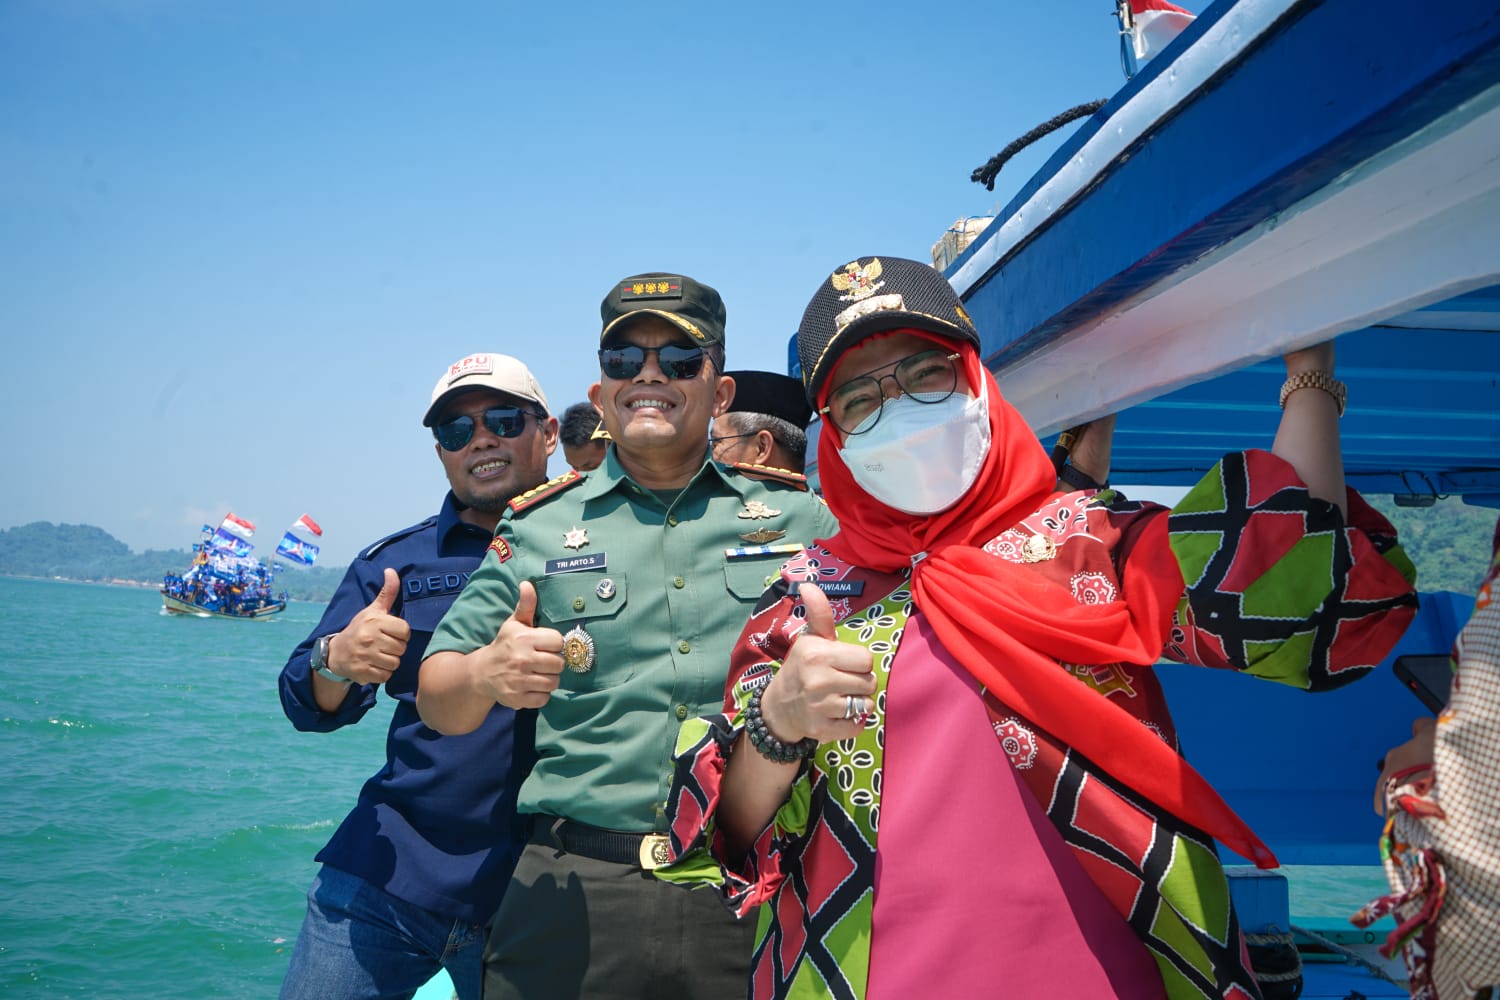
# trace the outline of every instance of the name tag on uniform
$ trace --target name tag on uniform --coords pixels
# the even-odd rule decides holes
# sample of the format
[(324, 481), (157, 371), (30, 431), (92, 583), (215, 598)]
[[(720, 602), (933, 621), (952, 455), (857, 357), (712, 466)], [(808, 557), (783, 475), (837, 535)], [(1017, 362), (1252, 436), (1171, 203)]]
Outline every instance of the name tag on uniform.
[(453, 596), (462, 590), (469, 577), (468, 573), (449, 572), (445, 573), (410, 577), (403, 581), (402, 588), (405, 601), (412, 601), (435, 597)]
[(595, 553), (547, 560), (544, 565), (544, 575), (553, 575), (595, 569), (602, 569), (607, 567), (607, 552)]
[(828, 597), (853, 597), (862, 595), (865, 581), (861, 580), (829, 580), (827, 581), (799, 581), (794, 584), (791, 592), (795, 596), (797, 591), (804, 582), (813, 583)]

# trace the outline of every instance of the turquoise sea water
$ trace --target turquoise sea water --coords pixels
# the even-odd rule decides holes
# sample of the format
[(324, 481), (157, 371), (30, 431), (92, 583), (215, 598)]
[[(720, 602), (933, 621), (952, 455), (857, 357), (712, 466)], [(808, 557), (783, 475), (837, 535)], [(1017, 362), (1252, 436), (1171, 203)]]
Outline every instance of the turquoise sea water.
[[(313, 856), (348, 810), (365, 778), (380, 766), (390, 709), (386, 700), (359, 725), (331, 734), (297, 734), (284, 719), (275, 688), (279, 670), (290, 650), (315, 625), (323, 606), (295, 603), (271, 621), (245, 622), (164, 616), (154, 590), (0, 578), (0, 652), (6, 677), (0, 710), (0, 996), (173, 999), (274, 997), (302, 916)], [(1378, 868), (1293, 870), (1293, 914), (1341, 919), (1384, 885)]]
[(296, 733), (284, 718), (275, 689), (279, 669), (292, 648), (314, 626), (323, 606), (296, 603), (270, 621), (247, 622), (163, 616), (154, 590), (0, 578), (0, 647), (6, 680), (0, 703), (0, 993), (7, 997), (274, 998), (302, 916), (315, 855), (382, 758), (389, 707), (376, 708), (360, 725), (327, 735)]

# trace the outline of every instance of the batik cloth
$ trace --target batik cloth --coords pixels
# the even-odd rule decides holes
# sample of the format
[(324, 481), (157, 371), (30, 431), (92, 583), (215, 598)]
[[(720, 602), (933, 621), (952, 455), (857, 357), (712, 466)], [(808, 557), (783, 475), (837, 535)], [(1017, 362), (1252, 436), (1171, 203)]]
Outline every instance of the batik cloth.
[[(910, 707), (889, 696), (906, 668), (925, 669), (948, 656), (938, 639), (922, 630), (922, 611), (905, 585), (909, 572), (876, 573), (813, 546), (786, 567), (785, 578), (825, 584), (842, 639), (866, 645), (876, 656), (875, 720), (857, 739), (823, 745), (802, 769), (789, 798), (740, 864), (728, 866), (714, 822), (723, 771), (750, 695), (771, 680), (806, 614), (794, 595), (767, 595), (736, 646), (722, 715), (687, 721), (679, 736), (667, 809), (677, 864), (657, 875), (687, 884), (712, 885), (742, 915), (761, 910), (750, 994), (757, 998), (832, 996), (876, 1000), (891, 995), (876, 978), (895, 954), (944, 956), (932, 975), (1002, 987), (1011, 969), (1077, 961), (1077, 939), (1096, 943), (1110, 936), (1076, 886), (1081, 877), (1140, 944), (1133, 953), (1108, 939), (1098, 969), (1103, 995), (1124, 995), (1111, 963), (1135, 964), (1143, 948), (1160, 974), (1159, 993), (1174, 999), (1259, 996), (1212, 839), (1110, 776), (1109, 761), (1090, 761), (992, 693), (972, 687), (990, 733), (1046, 823), (1034, 826), (1021, 808), (1003, 830), (971, 830), (936, 853), (891, 848), (880, 837), (882, 819), (902, 800), (943, 801), (892, 785), (886, 738)], [(1121, 601), (1129, 561), (1170, 562), (1185, 582), (1164, 650), (1170, 658), (1249, 673), (1310, 690), (1335, 688), (1367, 674), (1402, 633), (1414, 609), (1409, 567), (1387, 522), (1350, 492), (1347, 525), (1332, 505), (1311, 498), (1286, 462), (1259, 452), (1227, 457), (1173, 512), (1106, 493), (1061, 494), (994, 538), (983, 550), (1064, 588), (1080, 605)], [(1176, 731), (1150, 664), (1060, 664), (1056, 666), (1140, 721), (1131, 741), (1160, 740), (1176, 751)], [(1053, 877), (1049, 912), (1078, 929), (1065, 949), (1037, 935), (1036, 904), (1015, 898), (1016, 872), (999, 862), (1014, 844), (1047, 861)], [(948, 812), (929, 817), (935, 831), (948, 830), (971, 802), (996, 791), (970, 784), (977, 770), (962, 758), (929, 779), (947, 784)], [(925, 922), (883, 917), (882, 887), (925, 877), (935, 902)], [(985, 920), (945, 924), (943, 899), (957, 887), (989, 902)], [(902, 652), (907, 632), (922, 633), (924, 650)], [(1154, 520), (1170, 516), (1167, 532), (1147, 530)]]
[(1393, 892), (1368, 904), (1352, 920), (1364, 927), (1390, 912), (1398, 923), (1380, 949), (1388, 958), (1400, 951), (1408, 969), (1411, 995), (1418, 1000), (1470, 1000), (1479, 989), (1500, 984), (1500, 791), (1500, 583), (1500, 533), (1497, 529), (1495, 553), (1471, 618), (1459, 635), (1452, 654), (1456, 669), (1449, 702), (1436, 721), (1433, 764), (1403, 771), (1389, 777), (1385, 791), (1387, 820), (1381, 844), (1384, 867)]

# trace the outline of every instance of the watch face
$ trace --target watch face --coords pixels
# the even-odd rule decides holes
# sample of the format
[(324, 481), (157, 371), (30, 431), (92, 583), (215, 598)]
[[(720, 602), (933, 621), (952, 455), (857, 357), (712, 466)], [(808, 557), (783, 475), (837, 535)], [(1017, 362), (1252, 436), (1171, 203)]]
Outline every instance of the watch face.
[(328, 648), (331, 636), (322, 636), (317, 639), (312, 650), (311, 659), (312, 666), (316, 670), (326, 669)]

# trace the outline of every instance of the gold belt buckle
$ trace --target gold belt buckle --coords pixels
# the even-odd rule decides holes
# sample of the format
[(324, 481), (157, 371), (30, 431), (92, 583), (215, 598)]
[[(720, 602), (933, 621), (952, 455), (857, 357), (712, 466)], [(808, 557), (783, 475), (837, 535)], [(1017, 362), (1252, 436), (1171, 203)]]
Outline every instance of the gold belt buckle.
[(671, 862), (670, 838), (663, 834), (652, 833), (644, 836), (640, 845), (639, 860), (642, 870), (652, 871), (665, 866)]

